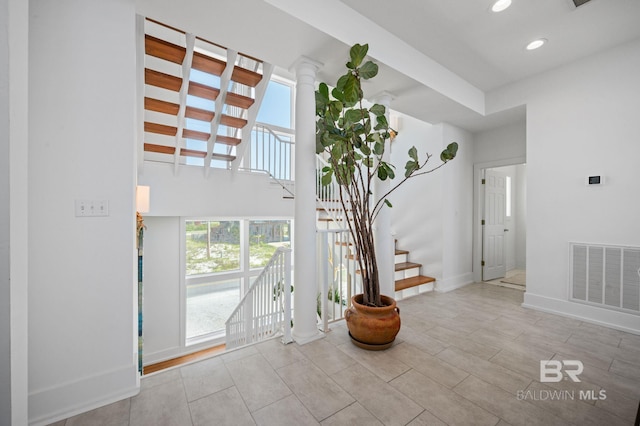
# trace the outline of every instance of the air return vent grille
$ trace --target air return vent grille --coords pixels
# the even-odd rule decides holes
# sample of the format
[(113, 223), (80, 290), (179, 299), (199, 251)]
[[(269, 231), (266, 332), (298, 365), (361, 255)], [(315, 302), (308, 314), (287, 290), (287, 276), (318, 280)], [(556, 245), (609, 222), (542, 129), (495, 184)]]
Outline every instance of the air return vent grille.
[(640, 247), (625, 247), (619, 246), (570, 243), (570, 275), (571, 299), (580, 302), (597, 305), (602, 307), (640, 314)]

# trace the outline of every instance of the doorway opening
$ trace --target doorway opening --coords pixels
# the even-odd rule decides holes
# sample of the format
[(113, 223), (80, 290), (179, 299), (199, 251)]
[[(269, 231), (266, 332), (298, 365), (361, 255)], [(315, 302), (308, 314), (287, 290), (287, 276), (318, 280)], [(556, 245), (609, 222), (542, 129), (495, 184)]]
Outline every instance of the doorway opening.
[(476, 170), (477, 189), (476, 206), (477, 223), (479, 224), (475, 237), (474, 252), (474, 273), (476, 281), (481, 281), (501, 286), (522, 290), (526, 290), (526, 163), (517, 160), (506, 164), (495, 164), (477, 165)]

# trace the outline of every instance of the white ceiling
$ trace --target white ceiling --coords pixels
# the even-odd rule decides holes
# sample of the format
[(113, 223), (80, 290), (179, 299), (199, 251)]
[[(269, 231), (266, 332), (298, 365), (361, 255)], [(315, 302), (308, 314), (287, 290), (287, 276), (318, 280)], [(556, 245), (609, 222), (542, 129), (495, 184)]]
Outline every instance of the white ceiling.
[[(231, 0), (227, 1), (193, 0), (173, 1), (137, 0), (136, 6), (139, 13), (196, 34), (223, 45), (260, 58), (286, 70), (301, 56), (306, 56), (324, 64), (318, 78), (332, 84), (343, 71), (351, 41), (375, 33), (387, 31), (414, 50), (411, 60), (432, 59), (482, 92), (489, 91), (640, 37), (640, 0), (593, 0), (577, 9), (570, 0), (514, 0), (510, 8), (500, 14), (489, 11), (493, 0), (335, 0), (351, 9), (348, 14), (357, 13), (371, 21), (371, 25), (333, 31), (328, 19), (305, 18), (305, 12), (320, 7), (331, 17), (330, 1), (298, 0)], [(394, 95), (393, 109), (432, 123), (447, 121), (473, 132), (484, 130), (524, 118), (524, 108), (485, 116), (451, 99), (445, 91), (426, 86), (423, 79), (406, 77), (406, 67), (384, 63), (374, 57), (381, 66), (379, 77), (364, 90), (369, 96), (386, 90)], [(524, 47), (529, 41), (542, 37), (548, 39), (548, 44), (536, 51), (526, 51)], [(383, 46), (391, 51), (394, 46)]]

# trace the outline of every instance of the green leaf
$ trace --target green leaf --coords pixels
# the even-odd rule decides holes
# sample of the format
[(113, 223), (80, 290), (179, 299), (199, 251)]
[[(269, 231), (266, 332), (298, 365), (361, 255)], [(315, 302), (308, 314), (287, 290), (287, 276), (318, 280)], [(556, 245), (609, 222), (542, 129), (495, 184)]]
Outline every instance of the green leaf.
[(391, 203), (386, 199), (385, 198), (384, 202), (387, 206), (391, 208), (393, 207)]
[(453, 142), (449, 144), (447, 148), (451, 153), (453, 156), (454, 159), (456, 155), (459, 147), (457, 142)]
[(408, 177), (418, 168), (418, 163), (412, 160), (410, 160), (406, 163), (405, 168), (405, 177), (409, 178)]
[(350, 72), (343, 75), (339, 78), (337, 82), (336, 87), (334, 90), (343, 91), (346, 83), (349, 78), (352, 77), (352, 73)]
[(333, 97), (342, 103), (344, 100), (344, 93), (336, 88), (334, 88), (331, 93)]
[(379, 116), (377, 116), (377, 121), (376, 125), (374, 129), (377, 130), (386, 130), (388, 127), (388, 123), (386, 117), (383, 115)]
[(371, 150), (369, 146), (365, 143), (366, 144), (362, 144), (360, 147), (361, 152), (365, 155), (368, 156), (371, 154)]
[(321, 181), (323, 186), (326, 186), (330, 184), (332, 180), (333, 172), (334, 171), (330, 170), (325, 174), (323, 175)]
[(408, 154), (412, 160), (413, 159), (416, 162), (418, 162), (418, 159), (417, 150), (414, 145), (408, 152)]
[(354, 109), (350, 109), (352, 110), (347, 110), (345, 113), (345, 119), (350, 122), (353, 123), (359, 122), (365, 115), (364, 116), (364, 112), (367, 110)]
[(350, 74), (346, 80), (344, 84), (344, 98), (346, 102), (358, 102), (361, 98), (361, 91), (359, 86), (359, 82), (356, 76)]
[(377, 171), (378, 178), (383, 181), (387, 179), (388, 175), (387, 171), (385, 167), (379, 167)]
[(394, 169), (393, 171), (394, 166), (389, 164), (390, 163), (383, 162), (382, 165), (387, 169), (387, 173), (390, 179), (394, 179), (395, 178), (395, 174)]
[(329, 111), (329, 117), (333, 122), (337, 121), (340, 117), (343, 107), (343, 106), (342, 102), (338, 101), (332, 101), (329, 105), (328, 107)]
[(362, 79), (366, 80), (370, 79), (374, 77), (378, 74), (378, 65), (371, 61), (367, 61), (359, 70), (359, 74)]
[(453, 142), (448, 145), (446, 149), (442, 151), (441, 156), (440, 154), (441, 161), (446, 162), (451, 160), (454, 159), (457, 153), (458, 149), (458, 144), (455, 142)]
[(378, 117), (379, 116), (384, 116), (386, 111), (386, 108), (382, 105), (378, 104), (374, 104), (369, 110), (371, 113)]
[(373, 167), (373, 158), (371, 157), (365, 157), (362, 161), (362, 162), (365, 166), (369, 168)]
[(349, 68), (354, 69), (360, 66), (366, 55), (368, 51), (368, 44), (360, 45), (361, 44), (356, 44), (350, 48), (350, 55), (351, 61), (347, 65)]
[(378, 156), (379, 156), (383, 155), (384, 151), (384, 144), (379, 142), (374, 143), (374, 147), (373, 152)]
[(319, 154), (323, 152), (324, 151), (324, 147), (322, 143), (322, 136), (318, 134), (316, 136), (316, 154)]
[(329, 97), (329, 93), (327, 84), (323, 83), (320, 83), (319, 85), (318, 92), (322, 97), (328, 101)]

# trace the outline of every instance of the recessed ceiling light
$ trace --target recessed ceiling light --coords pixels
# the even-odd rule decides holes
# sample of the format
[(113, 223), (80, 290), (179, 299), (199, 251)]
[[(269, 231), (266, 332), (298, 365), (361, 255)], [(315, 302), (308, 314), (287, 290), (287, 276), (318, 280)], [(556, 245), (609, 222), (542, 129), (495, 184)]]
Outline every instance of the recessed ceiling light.
[(499, 12), (503, 11), (508, 8), (511, 4), (512, 0), (497, 0), (493, 5), (491, 9), (494, 12)]
[(546, 39), (542, 38), (540, 38), (529, 43), (526, 47), (527, 50), (534, 50), (539, 48), (544, 45), (547, 41)]

